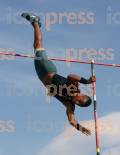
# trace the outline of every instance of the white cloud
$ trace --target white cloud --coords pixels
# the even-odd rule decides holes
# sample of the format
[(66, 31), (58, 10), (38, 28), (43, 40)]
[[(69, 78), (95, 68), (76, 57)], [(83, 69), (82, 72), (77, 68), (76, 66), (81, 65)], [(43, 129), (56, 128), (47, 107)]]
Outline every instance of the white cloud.
[(113, 147), (108, 149), (104, 151), (102, 155), (118, 155), (120, 151), (120, 146), (115, 146), (117, 147)]
[[(69, 130), (67, 126), (67, 129), (53, 140), (51, 143), (42, 150), (40, 151), (39, 155), (50, 155), (48, 154), (57, 155), (68, 155), (66, 154), (73, 155), (77, 155), (78, 153), (84, 155), (91, 155), (95, 154), (95, 138), (93, 133), (92, 136), (88, 137), (80, 133), (72, 128), (69, 128)], [(102, 155), (106, 155), (106, 154), (110, 155), (115, 154), (113, 155), (118, 155), (120, 151), (120, 140), (119, 136), (120, 124), (120, 113), (113, 113), (104, 117), (100, 118), (100, 122), (101, 128), (100, 127), (101, 139), (101, 153)], [(93, 131), (94, 127), (93, 121), (85, 121), (87, 122), (82, 122), (83, 125), (89, 128)]]

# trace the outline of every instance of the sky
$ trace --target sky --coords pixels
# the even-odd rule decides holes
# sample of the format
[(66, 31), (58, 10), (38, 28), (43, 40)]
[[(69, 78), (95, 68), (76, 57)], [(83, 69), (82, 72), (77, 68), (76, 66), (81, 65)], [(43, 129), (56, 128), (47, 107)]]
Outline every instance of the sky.
[[(24, 12), (32, 12), (40, 16), (42, 24), (43, 40), (48, 57), (66, 58), (69, 56), (73, 59), (90, 61), (93, 58), (99, 62), (120, 64), (120, 46), (119, 42), (120, 38), (120, 1), (104, 0), (98, 1), (92, 0), (88, 1), (76, 0), (63, 1), (47, 0), (30, 0), (26, 2), (22, 0), (21, 1), (11, 0), (13, 1), (3, 0), (0, 5), (0, 11), (1, 15), (0, 20), (0, 51), (6, 52), (10, 51), (27, 54), (33, 54), (34, 51), (33, 46), (33, 29), (31, 25), (19, 16)], [(67, 153), (76, 155), (81, 152), (82, 155), (91, 155), (95, 154), (95, 140), (93, 114), (93, 106), (85, 108), (76, 107), (75, 115), (79, 122), (92, 130), (92, 136), (88, 137), (85, 136), (71, 127), (68, 123), (64, 106), (54, 98), (50, 98), (46, 96), (46, 91), (43, 85), (38, 78), (36, 74), (33, 61), (29, 59), (22, 59), (18, 58), (1, 56), (0, 59), (0, 112), (0, 155), (36, 155), (61, 154), (66, 155)], [(119, 102), (120, 96), (120, 89), (119, 68), (112, 68), (97, 66), (95, 66), (95, 71), (97, 79), (97, 110), (100, 121), (100, 132), (101, 154), (104, 155), (116, 155), (120, 151), (119, 126), (118, 122), (120, 121), (120, 106)], [(67, 75), (73, 73), (88, 78), (91, 76), (91, 69), (89, 65), (54, 62), (60, 75), (67, 77)], [(89, 86), (80, 85), (82, 91), (86, 94), (91, 95), (91, 90)]]

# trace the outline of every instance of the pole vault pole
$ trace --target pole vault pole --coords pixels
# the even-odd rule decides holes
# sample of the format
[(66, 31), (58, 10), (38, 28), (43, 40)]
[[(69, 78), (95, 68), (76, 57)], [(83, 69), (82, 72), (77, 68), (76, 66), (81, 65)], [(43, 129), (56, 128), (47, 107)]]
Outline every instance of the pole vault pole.
[[(95, 136), (96, 140), (96, 155), (100, 155), (100, 146), (99, 131), (98, 117), (97, 112), (97, 106), (96, 91), (96, 82), (93, 82), (92, 84), (93, 94), (93, 98), (94, 112), (95, 127), (95, 134), (96, 138)], [(91, 62), (91, 73), (93, 77), (95, 74), (94, 65), (95, 63), (93, 59)]]

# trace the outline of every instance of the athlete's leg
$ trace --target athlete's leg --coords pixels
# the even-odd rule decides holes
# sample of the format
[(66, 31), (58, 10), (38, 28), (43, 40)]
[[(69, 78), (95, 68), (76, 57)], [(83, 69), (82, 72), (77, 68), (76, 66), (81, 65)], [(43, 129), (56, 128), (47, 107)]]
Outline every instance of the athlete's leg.
[(38, 49), (43, 48), (42, 35), (42, 33), (39, 25), (38, 22), (34, 22), (33, 24), (34, 30), (34, 49)]
[(37, 49), (43, 48), (42, 41), (42, 33), (40, 28), (41, 26), (40, 18), (37, 16), (31, 13), (23, 13), (21, 16), (27, 20), (33, 25), (34, 29), (34, 48)]
[(49, 60), (44, 49), (43, 50), (42, 37), (42, 33), (40, 27), (41, 27), (40, 18), (37, 16), (31, 13), (23, 13), (22, 16), (23, 17), (31, 23), (34, 29), (34, 43), (35, 59), (35, 68), (39, 78), (45, 85), (50, 84), (53, 77), (56, 73), (57, 72), (56, 67), (53, 63), (53, 62)]

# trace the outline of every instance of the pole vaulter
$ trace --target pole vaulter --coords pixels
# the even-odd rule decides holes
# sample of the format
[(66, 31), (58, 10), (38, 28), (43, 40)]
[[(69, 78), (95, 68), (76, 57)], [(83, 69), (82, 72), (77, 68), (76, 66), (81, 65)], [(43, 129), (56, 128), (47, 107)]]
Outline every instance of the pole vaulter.
[[(94, 67), (96, 65), (107, 67), (120, 67), (120, 64), (110, 64), (98, 62), (90, 61), (85, 61), (68, 59), (56, 58), (49, 58), (46, 53), (45, 49), (43, 47), (42, 37), (41, 26), (40, 18), (37, 16), (33, 14), (29, 13), (23, 13), (21, 16), (31, 23), (33, 27), (34, 31), (34, 55), (22, 54), (17, 53), (13, 52), (1, 52), (0, 51), (1, 59), (3, 55), (16, 57), (25, 58), (30, 58), (34, 60), (35, 67), (38, 77), (47, 89), (49, 84), (50, 85), (56, 85), (58, 90), (59, 86), (63, 86), (66, 85), (67, 87), (74, 86), (75, 90), (72, 89), (72, 94), (71, 96), (65, 91), (62, 92), (62, 96), (61, 96), (58, 91), (57, 94), (53, 96), (58, 100), (63, 103), (63, 104), (66, 108), (66, 113), (70, 124), (79, 131), (86, 135), (91, 135), (91, 131), (85, 127), (84, 127), (76, 120), (74, 112), (75, 112), (75, 105), (82, 107), (86, 107), (90, 106), (92, 102), (91, 97), (81, 93), (79, 86), (80, 83), (85, 84), (92, 84), (93, 92), (93, 96), (94, 114), (95, 126), (96, 146), (96, 155), (100, 155), (100, 147), (99, 130), (99, 126), (97, 112), (96, 90), (96, 79)], [(69, 74), (66, 78), (62, 76), (57, 73), (57, 69), (55, 65), (52, 61), (58, 61), (67, 62), (78, 63), (87, 64), (91, 65), (91, 72), (92, 76), (88, 79), (85, 78), (81, 76), (73, 74)], [(51, 93), (51, 90), (49, 90), (49, 93)]]

